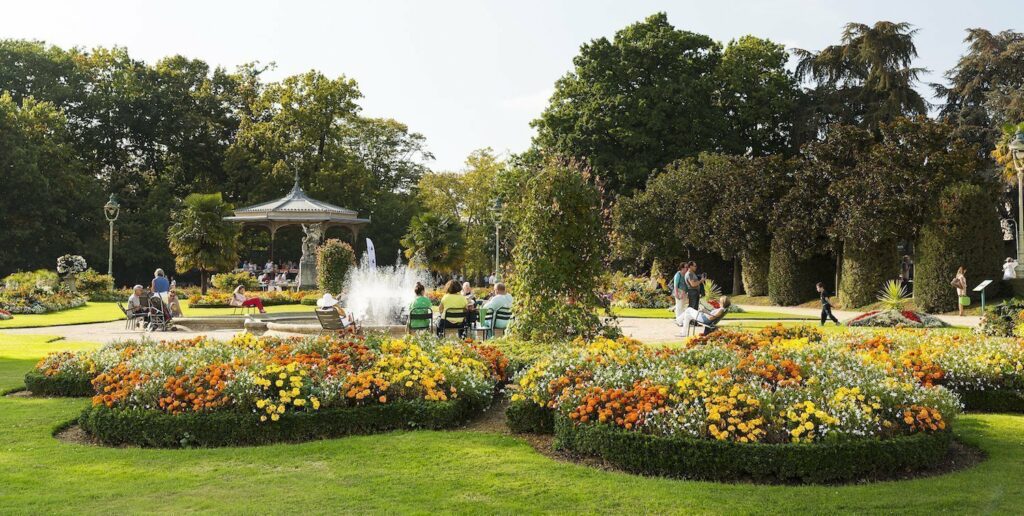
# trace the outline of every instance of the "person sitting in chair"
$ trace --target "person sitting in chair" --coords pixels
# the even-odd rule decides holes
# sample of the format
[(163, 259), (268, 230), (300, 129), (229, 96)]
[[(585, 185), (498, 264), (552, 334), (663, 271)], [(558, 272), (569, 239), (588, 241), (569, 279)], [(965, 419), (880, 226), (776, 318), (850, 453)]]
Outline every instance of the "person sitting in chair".
[(464, 317), (456, 317), (446, 318), (447, 310), (459, 310), (465, 312), (467, 310), (468, 300), (460, 293), (461, 289), (460, 284), (454, 280), (450, 280), (445, 287), (446, 294), (441, 298), (439, 306), (440, 317), (437, 326), (437, 332), (438, 336), (443, 338), (445, 329), (450, 328), (460, 328), (460, 334), (464, 325)]
[(233, 306), (246, 307), (257, 307), (260, 313), (266, 313), (261, 299), (257, 297), (250, 298), (245, 295), (246, 291), (244, 285), (238, 285), (234, 291), (232, 302)]
[[(503, 309), (511, 310), (513, 303), (513, 297), (507, 293), (505, 284), (500, 282), (494, 286), (494, 295), (484, 304), (482, 308), (488, 311), (488, 317), (480, 322), (483, 327), (489, 328), (491, 323), (491, 315), (498, 310)], [(505, 329), (502, 325), (507, 324), (507, 321), (498, 321), (496, 325), (496, 329)]]
[(142, 307), (141, 300), (144, 294), (144, 287), (141, 285), (135, 285), (133, 288), (133, 292), (129, 297), (127, 301), (127, 311), (129, 315), (142, 314), (149, 312), (147, 308)]
[(682, 327), (680, 336), (686, 336), (687, 328), (695, 321), (707, 327), (705, 333), (709, 333), (715, 330), (716, 326), (726, 314), (731, 305), (731, 301), (727, 296), (723, 296), (720, 300), (720, 307), (709, 311), (702, 308), (699, 310), (687, 307), (676, 319), (676, 324)]
[(343, 326), (349, 326), (355, 323), (343, 307), (340, 299), (341, 295), (337, 298), (329, 293), (325, 293), (316, 303), (318, 310), (326, 311), (331, 310), (335, 311), (342, 322)]

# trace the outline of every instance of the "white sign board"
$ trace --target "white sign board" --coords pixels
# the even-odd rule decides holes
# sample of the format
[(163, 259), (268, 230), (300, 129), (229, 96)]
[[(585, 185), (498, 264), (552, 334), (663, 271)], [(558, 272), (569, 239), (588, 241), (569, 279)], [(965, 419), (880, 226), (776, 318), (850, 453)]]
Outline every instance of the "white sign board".
[(992, 280), (985, 280), (973, 289), (973, 291), (978, 292), (980, 292), (984, 290), (988, 285), (992, 283)]

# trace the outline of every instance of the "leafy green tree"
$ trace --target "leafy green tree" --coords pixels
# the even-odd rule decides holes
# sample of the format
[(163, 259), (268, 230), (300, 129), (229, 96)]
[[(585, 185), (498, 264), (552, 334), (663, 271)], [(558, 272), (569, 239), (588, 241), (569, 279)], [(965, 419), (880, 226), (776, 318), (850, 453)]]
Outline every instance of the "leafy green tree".
[(917, 31), (908, 23), (880, 21), (871, 26), (859, 23), (848, 23), (844, 28), (840, 43), (815, 52), (799, 49), (793, 49), (799, 61), (795, 72), (800, 79), (814, 81), (817, 85), (811, 96), (821, 114), (820, 127), (835, 123), (859, 125), (872, 129), (903, 116), (927, 114), (927, 103), (915, 88), (916, 82), (923, 69), (910, 66), (917, 53), (913, 38)]
[(946, 99), (940, 110), (940, 116), (957, 127), (959, 136), (987, 151), (993, 147), (1000, 136), (999, 129), (1002, 125), (1024, 120), (1024, 54), (1018, 50), (1024, 45), (1024, 33), (1009, 30), (996, 33), (980, 28), (967, 29), (965, 41), (968, 45), (968, 52), (961, 57), (956, 66), (945, 74), (949, 85), (932, 84), (937, 95)]
[(100, 210), (103, 203), (103, 194), (94, 180), (89, 177), (71, 145), (65, 118), (52, 104), (27, 98), (19, 103), (8, 93), (0, 93), (0, 182), (3, 186), (3, 193), (0, 197), (0, 235), (0, 271), (28, 270), (34, 268), (51, 268), (55, 258), (67, 253), (81, 254), (94, 261), (105, 256), (105, 243), (101, 240), (105, 227)]
[(629, 193), (642, 187), (650, 174), (676, 160), (715, 148), (725, 127), (722, 108), (712, 101), (716, 88), (715, 71), (721, 58), (721, 47), (709, 37), (677, 29), (670, 24), (665, 13), (658, 13), (618, 31), (612, 40), (600, 38), (583, 45), (574, 60), (574, 69), (557, 81), (549, 106), (532, 125), (538, 130), (535, 144), (556, 154), (586, 159), (611, 194)]
[(597, 316), (597, 309), (602, 305), (598, 291), (598, 278), (603, 271), (606, 248), (605, 233), (602, 223), (602, 195), (586, 171), (573, 162), (551, 159), (540, 169), (535, 171), (518, 203), (522, 204), (510, 283), (511, 289), (516, 298), (517, 321), (512, 330), (518, 336), (527, 340), (561, 341), (576, 336), (593, 336), (606, 330)]
[(465, 242), (463, 229), (458, 220), (433, 213), (427, 212), (413, 218), (411, 222), (407, 233), (401, 242), (406, 257), (414, 266), (423, 266), (432, 271), (440, 273), (451, 273), (459, 270), (463, 264), (465, 255)]
[(182, 208), (171, 215), (172, 223), (167, 232), (167, 240), (171, 250), (175, 256), (175, 264), (179, 272), (197, 268), (200, 273), (202, 294), (206, 294), (208, 273), (216, 271), (228, 271), (234, 268), (238, 259), (236, 248), (238, 239), (238, 225), (223, 219), (232, 214), (232, 206), (224, 201), (220, 193), (205, 194), (193, 193), (185, 198)]
[(802, 123), (794, 114), (801, 99), (801, 93), (794, 75), (785, 68), (790, 55), (783, 46), (768, 40), (747, 35), (732, 41), (725, 48), (717, 73), (720, 81), (719, 96), (728, 128), (722, 139), (721, 150), (727, 154), (759, 156), (793, 154), (799, 147), (803, 129), (797, 125)]
[(343, 289), (347, 275), (356, 264), (356, 256), (351, 246), (347, 243), (337, 239), (329, 239), (317, 248), (317, 282), (319, 287), (326, 292), (340, 293)]

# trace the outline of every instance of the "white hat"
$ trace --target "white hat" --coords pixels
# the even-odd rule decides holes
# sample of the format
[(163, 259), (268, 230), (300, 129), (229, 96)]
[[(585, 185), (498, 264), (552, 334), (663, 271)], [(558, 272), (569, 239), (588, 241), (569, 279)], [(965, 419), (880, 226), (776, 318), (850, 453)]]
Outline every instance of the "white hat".
[(316, 304), (318, 308), (325, 308), (332, 307), (338, 304), (340, 302), (333, 295), (329, 293), (325, 293), (321, 298), (317, 300)]

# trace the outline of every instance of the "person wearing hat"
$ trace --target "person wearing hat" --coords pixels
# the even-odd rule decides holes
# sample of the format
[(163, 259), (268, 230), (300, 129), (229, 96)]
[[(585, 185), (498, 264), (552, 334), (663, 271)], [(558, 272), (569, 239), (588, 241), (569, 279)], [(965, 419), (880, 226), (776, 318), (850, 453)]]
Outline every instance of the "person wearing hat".
[(346, 325), (350, 324), (346, 311), (341, 305), (341, 301), (331, 294), (326, 292), (321, 298), (317, 300), (317, 307), (321, 310), (328, 310), (332, 309), (336, 311), (339, 317)]

